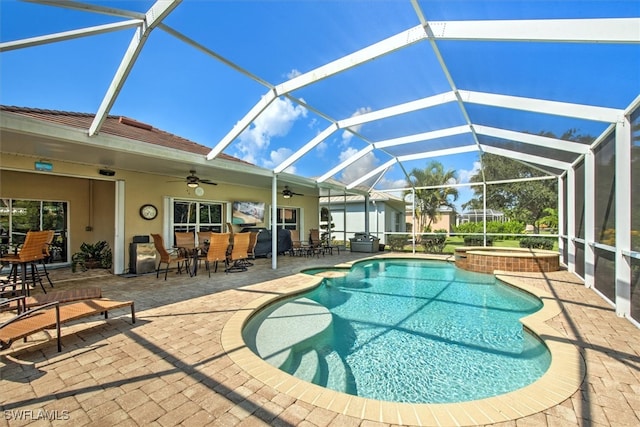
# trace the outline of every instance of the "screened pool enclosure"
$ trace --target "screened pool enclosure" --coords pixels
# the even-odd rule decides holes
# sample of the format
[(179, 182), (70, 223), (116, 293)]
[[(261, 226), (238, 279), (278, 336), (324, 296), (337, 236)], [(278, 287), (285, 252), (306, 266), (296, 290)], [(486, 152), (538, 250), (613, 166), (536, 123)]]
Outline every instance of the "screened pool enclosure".
[[(364, 194), (371, 190), (399, 193), (420, 189), (408, 185), (410, 173), (434, 159), (458, 173), (454, 185), (464, 191), (471, 175), (483, 177), (483, 153), (507, 157), (531, 167), (558, 184), (558, 243), (567, 268), (614, 305), (618, 314), (640, 322), (640, 54), (640, 7), (637, 1), (487, 1), (415, 0), (334, 2), (316, 1), (113, 1), (60, 2), (37, 0), (1, 3), (2, 104), (96, 114), (79, 140), (96, 138), (109, 114), (135, 118), (211, 148), (199, 169), (216, 171), (216, 160), (223, 152), (269, 171), (269, 178), (252, 184), (272, 189), (271, 218), (277, 218), (277, 198), (284, 180), (308, 196)], [(55, 151), (5, 142), (1, 152), (63, 159), (93, 164), (106, 147), (92, 147), (94, 152), (79, 153), (61, 144)], [(165, 154), (161, 168), (168, 173), (182, 174), (186, 162)], [(157, 173), (159, 159), (135, 164), (138, 169)], [(24, 132), (5, 120), (2, 129)]]

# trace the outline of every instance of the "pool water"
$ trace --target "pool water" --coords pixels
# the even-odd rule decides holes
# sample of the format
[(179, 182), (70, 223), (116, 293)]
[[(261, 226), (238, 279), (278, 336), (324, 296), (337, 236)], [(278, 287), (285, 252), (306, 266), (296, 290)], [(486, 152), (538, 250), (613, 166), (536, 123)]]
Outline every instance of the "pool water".
[[(252, 350), (273, 365), (304, 380), (338, 391), (378, 400), (419, 403), (453, 403), (491, 397), (524, 387), (542, 376), (550, 364), (550, 355), (543, 343), (524, 329), (518, 320), (543, 306), (537, 298), (500, 283), (491, 275), (470, 272), (458, 269), (452, 264), (436, 261), (378, 260), (354, 264), (344, 277), (324, 279), (323, 284), (310, 292), (277, 302), (253, 317), (243, 331), (244, 340)], [(306, 270), (311, 275), (321, 270)]]

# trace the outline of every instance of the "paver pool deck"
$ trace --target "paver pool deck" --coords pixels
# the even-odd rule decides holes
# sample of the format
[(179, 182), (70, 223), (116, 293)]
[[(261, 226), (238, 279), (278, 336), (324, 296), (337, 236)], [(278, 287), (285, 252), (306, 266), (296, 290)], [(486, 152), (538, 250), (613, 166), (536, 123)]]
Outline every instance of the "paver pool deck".
[[(137, 322), (132, 325), (127, 310), (115, 311), (107, 321), (97, 317), (63, 327), (61, 354), (47, 334), (41, 333), (0, 353), (0, 426), (39, 425), (109, 426), (384, 426), (393, 424), (380, 421), (380, 411), (373, 414), (364, 407), (360, 416), (352, 416), (350, 411), (329, 410), (326, 402), (309, 403), (307, 399), (295, 397), (249, 373), (252, 367), (244, 362), (236, 363), (243, 348), (229, 348), (230, 341), (222, 344), (232, 319), (267, 297), (288, 292), (306, 282), (308, 276), (296, 273), (305, 268), (353, 262), (372, 254), (343, 252), (318, 258), (279, 256), (277, 270), (272, 270), (270, 259), (257, 259), (248, 272), (228, 274), (218, 271), (209, 277), (203, 268), (195, 278), (171, 272), (167, 281), (150, 274), (127, 278), (96, 270), (73, 274), (67, 269), (53, 270), (51, 275), (57, 290), (99, 285), (107, 298), (135, 300)], [(584, 378), (576, 392), (540, 412), (491, 425), (504, 426), (640, 426), (640, 330), (628, 320), (617, 317), (612, 307), (592, 290), (585, 288), (581, 280), (566, 270), (552, 273), (509, 273), (509, 280), (544, 291), (562, 311), (543, 324), (555, 331), (556, 340), (573, 347), (576, 355), (584, 361)], [(444, 417), (439, 424), (450, 425)]]

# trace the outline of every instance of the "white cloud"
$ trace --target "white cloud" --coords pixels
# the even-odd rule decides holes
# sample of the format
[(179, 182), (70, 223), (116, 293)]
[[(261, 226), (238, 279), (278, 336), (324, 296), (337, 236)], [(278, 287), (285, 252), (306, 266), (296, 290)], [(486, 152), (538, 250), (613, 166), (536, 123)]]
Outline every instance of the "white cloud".
[(267, 162), (263, 155), (269, 145), (272, 138), (285, 136), (288, 134), (296, 120), (307, 116), (307, 110), (301, 106), (295, 105), (287, 98), (277, 98), (270, 105), (239, 137), (239, 142), (235, 145), (235, 149), (239, 151), (239, 157), (243, 160), (256, 164), (262, 161), (263, 165)]
[(298, 76), (302, 75), (302, 74), (299, 70), (295, 69), (293, 69), (288, 73), (286, 75), (287, 79), (292, 79)]
[[(391, 189), (404, 188), (408, 185), (407, 184), (406, 180), (402, 179), (392, 180), (387, 179), (383, 177), (378, 183), (377, 187), (381, 189)], [(399, 196), (402, 197), (402, 195)]]
[[(371, 107), (361, 107), (355, 112), (351, 115), (351, 117), (355, 117), (369, 112), (371, 111)], [(350, 141), (353, 136), (352, 132), (344, 131), (342, 134), (342, 139), (343, 143), (346, 143)], [(350, 129), (358, 133), (362, 126), (362, 125), (358, 125), (348, 128)]]
[[(348, 184), (358, 179), (378, 166), (379, 161), (375, 156), (373, 152), (370, 152), (352, 164), (345, 168), (341, 175), (341, 179), (343, 182)], [(340, 153), (340, 163), (353, 156), (359, 151), (350, 147)], [(372, 178), (370, 182), (366, 180), (365, 184), (371, 184), (376, 178)]]
[(460, 169), (457, 171), (458, 175), (458, 182), (461, 183), (467, 183), (471, 177), (477, 174), (480, 170), (480, 163), (481, 162), (477, 161), (473, 163), (473, 168), (470, 170)]
[(329, 145), (326, 141), (322, 141), (317, 145), (315, 149), (319, 154), (323, 154), (326, 153), (329, 147)]
[[(272, 150), (269, 155), (269, 159), (263, 162), (265, 167), (270, 168), (274, 168), (279, 165), (293, 154), (293, 150), (283, 147), (276, 150)], [(285, 172), (295, 174), (296, 172), (295, 166), (292, 165), (285, 169)]]

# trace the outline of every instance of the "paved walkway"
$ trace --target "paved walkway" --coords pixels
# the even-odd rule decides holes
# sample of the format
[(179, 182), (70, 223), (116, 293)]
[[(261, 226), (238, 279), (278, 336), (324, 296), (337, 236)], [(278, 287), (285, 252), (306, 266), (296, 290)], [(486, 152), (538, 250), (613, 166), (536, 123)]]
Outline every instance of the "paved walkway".
[[(322, 258), (279, 257), (279, 270), (271, 270), (271, 260), (258, 259), (248, 272), (229, 274), (218, 272), (209, 277), (203, 269), (195, 279), (170, 273), (169, 280), (156, 279), (155, 274), (129, 278), (106, 274), (100, 270), (72, 274), (66, 269), (52, 272), (57, 289), (100, 286), (105, 296), (117, 299), (132, 299), (136, 302), (137, 322), (132, 326), (127, 310), (115, 311), (109, 320), (89, 319), (63, 328), (63, 351), (57, 354), (55, 342), (43, 333), (0, 353), (0, 426), (40, 425), (111, 426), (385, 426), (380, 423), (336, 413), (295, 399), (264, 384), (240, 369), (223, 350), (220, 340), (223, 326), (237, 311), (266, 294), (280, 292), (296, 280), (287, 277), (308, 266), (327, 266), (355, 260), (368, 254), (343, 253)], [(545, 275), (528, 273), (520, 279), (529, 285), (543, 288), (555, 296), (565, 309), (548, 323), (577, 347), (586, 362), (586, 376), (580, 390), (561, 404), (531, 416), (498, 424), (502, 426), (640, 426), (640, 330), (628, 321), (617, 317), (611, 307), (568, 272), (559, 272)]]

